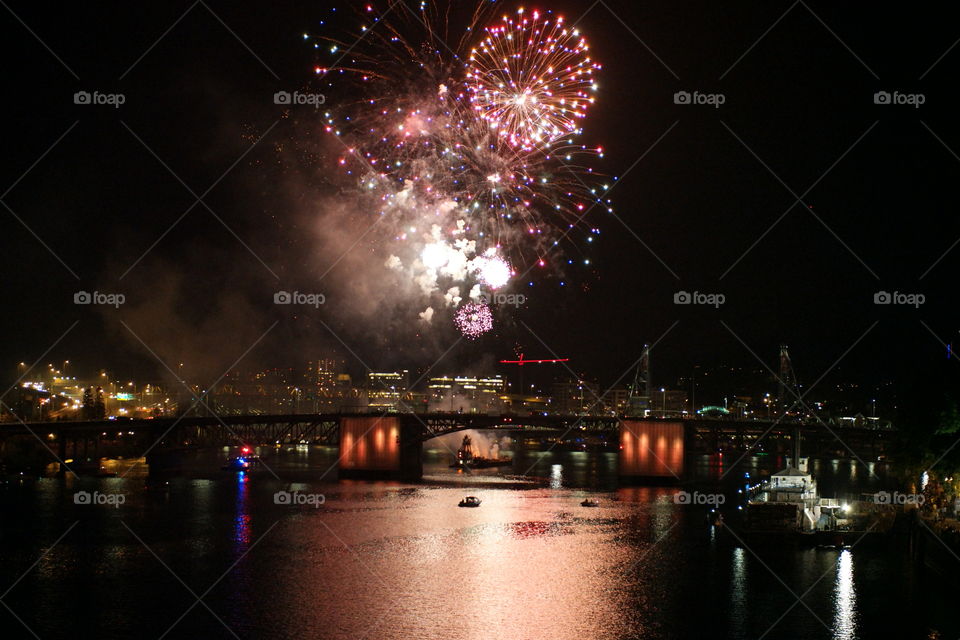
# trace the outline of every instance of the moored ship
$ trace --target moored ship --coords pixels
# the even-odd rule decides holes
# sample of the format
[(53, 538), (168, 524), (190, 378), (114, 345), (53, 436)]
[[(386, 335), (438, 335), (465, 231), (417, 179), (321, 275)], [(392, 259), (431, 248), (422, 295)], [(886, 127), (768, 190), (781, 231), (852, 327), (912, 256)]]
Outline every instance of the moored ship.
[(893, 513), (873, 500), (843, 500), (821, 497), (814, 477), (805, 469), (788, 466), (766, 480), (747, 487), (743, 526), (744, 534), (765, 536), (780, 535), (831, 548), (845, 548), (846, 544), (858, 540), (867, 533), (882, 533), (892, 526)]

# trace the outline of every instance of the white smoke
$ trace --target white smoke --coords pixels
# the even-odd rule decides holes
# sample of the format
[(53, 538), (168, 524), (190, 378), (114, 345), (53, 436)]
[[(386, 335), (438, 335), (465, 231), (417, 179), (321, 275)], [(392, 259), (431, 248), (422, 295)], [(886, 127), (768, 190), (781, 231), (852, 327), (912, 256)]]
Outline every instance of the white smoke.
[(464, 436), (469, 436), (474, 454), (482, 457), (491, 458), (499, 457), (503, 451), (509, 450), (512, 440), (507, 436), (500, 436), (494, 432), (487, 432), (470, 429), (464, 431), (447, 434), (431, 440), (426, 443), (427, 448), (456, 452), (461, 446)]

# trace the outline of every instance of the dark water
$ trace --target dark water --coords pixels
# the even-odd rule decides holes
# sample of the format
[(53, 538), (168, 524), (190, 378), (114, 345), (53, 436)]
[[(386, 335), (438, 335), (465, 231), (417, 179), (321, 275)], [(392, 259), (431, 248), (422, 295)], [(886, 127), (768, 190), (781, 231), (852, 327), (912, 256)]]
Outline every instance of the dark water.
[[(916, 566), (896, 541), (864, 544), (842, 552), (749, 543), (742, 547), (731, 532), (706, 527), (704, 507), (674, 504), (675, 487), (616, 488), (615, 453), (518, 452), (513, 470), (458, 474), (447, 468), (447, 452), (426, 452), (425, 484), (316, 481), (335, 461), (335, 451), (321, 447), (263, 451), (278, 480), (266, 469), (242, 477), (217, 470), (226, 452), (206, 452), (189, 459), (185, 474), (161, 489), (146, 490), (139, 469), (120, 479), (46, 479), (0, 486), (0, 638), (345, 638), (406, 639), (781, 638), (922, 638), (935, 628), (946, 638), (960, 637), (954, 586)], [(745, 471), (755, 476), (782, 463), (781, 459), (749, 458), (731, 470), (734, 459), (692, 459), (696, 489), (725, 492), (732, 511)], [(821, 461), (813, 466), (824, 495), (850, 495), (890, 485), (883, 469), (845, 461)], [(126, 501), (120, 506), (74, 504), (76, 491), (122, 492)], [(321, 506), (274, 504), (277, 490), (324, 494)], [(457, 509), (457, 501), (468, 493), (484, 499), (479, 509)], [(587, 495), (601, 499), (601, 508), (587, 509), (578, 504)]]

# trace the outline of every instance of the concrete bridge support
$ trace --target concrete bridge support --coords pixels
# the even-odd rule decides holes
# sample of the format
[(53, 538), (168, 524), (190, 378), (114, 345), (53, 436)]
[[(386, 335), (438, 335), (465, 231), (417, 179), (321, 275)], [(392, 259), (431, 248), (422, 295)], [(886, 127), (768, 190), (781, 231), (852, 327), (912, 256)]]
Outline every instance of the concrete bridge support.
[(638, 481), (654, 481), (666, 483), (677, 483), (683, 478), (684, 470), (685, 440), (685, 426), (680, 420), (675, 422), (625, 419), (620, 422), (619, 474), (622, 479)]
[(420, 424), (415, 418), (394, 415), (390, 416), (345, 416), (340, 418), (339, 456), (339, 475), (343, 478), (377, 478), (416, 481), (422, 478), (422, 461), (421, 456), (422, 442)]

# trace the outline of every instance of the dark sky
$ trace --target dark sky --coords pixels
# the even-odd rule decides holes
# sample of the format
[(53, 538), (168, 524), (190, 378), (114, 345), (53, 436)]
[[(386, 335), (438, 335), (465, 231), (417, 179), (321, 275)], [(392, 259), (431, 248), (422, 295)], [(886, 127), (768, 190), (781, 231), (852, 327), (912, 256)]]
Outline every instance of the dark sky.
[[(538, 276), (528, 305), (502, 320), (495, 335), (460, 344), (447, 328), (417, 336), (409, 327), (356, 325), (345, 308), (360, 302), (342, 298), (315, 313), (272, 305), (275, 290), (325, 291), (326, 282), (352, 277), (313, 236), (324, 218), (312, 202), (337, 195), (334, 155), (323, 151), (319, 119), (304, 111), (288, 116), (272, 100), (273, 92), (311, 85), (316, 53), (301, 37), (334, 18), (325, 2), (210, 2), (40, 4), (13, 0), (0, 14), (5, 54), (3, 201), (0, 222), (4, 300), (0, 368), (11, 379), (17, 362), (73, 360), (82, 373), (106, 366), (123, 377), (158, 378), (184, 360), (199, 379), (213, 380), (239, 360), (243, 367), (287, 366), (334, 351), (353, 366), (425, 368), (454, 344), (437, 370), (487, 366), (521, 346), (528, 357), (569, 356), (573, 369), (612, 384), (638, 356), (643, 342), (656, 342), (655, 383), (668, 385), (697, 365), (757, 366), (753, 351), (773, 367), (780, 342), (789, 344), (799, 379), (810, 385), (837, 364), (824, 383), (856, 380), (866, 386), (913, 380), (946, 355), (942, 344), (956, 336), (955, 276), (960, 257), (955, 185), (960, 171), (960, 130), (955, 124), (960, 30), (936, 10), (872, 3), (706, 2), (564, 2), (550, 5), (581, 26), (603, 66), (598, 102), (586, 122), (582, 141), (606, 148), (596, 170), (623, 178), (611, 192), (617, 217), (594, 209), (590, 223), (603, 231), (586, 255), (578, 241), (561, 247), (578, 264), (558, 274)], [(124, 292), (127, 302), (118, 310), (73, 305), (75, 291)], [(676, 291), (722, 293), (727, 300), (721, 308), (674, 305)], [(874, 305), (875, 291), (922, 293), (927, 299), (921, 307)], [(73, 104), (76, 91), (124, 94), (122, 106)], [(877, 91), (923, 94), (923, 106), (874, 104)], [(674, 104), (677, 91), (723, 94), (722, 106)]]

